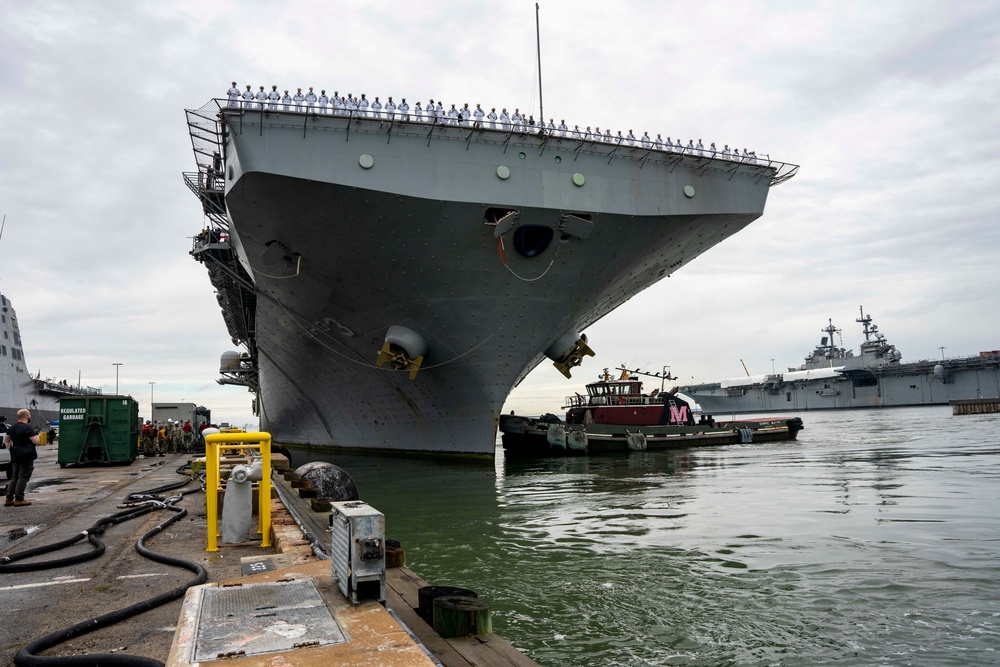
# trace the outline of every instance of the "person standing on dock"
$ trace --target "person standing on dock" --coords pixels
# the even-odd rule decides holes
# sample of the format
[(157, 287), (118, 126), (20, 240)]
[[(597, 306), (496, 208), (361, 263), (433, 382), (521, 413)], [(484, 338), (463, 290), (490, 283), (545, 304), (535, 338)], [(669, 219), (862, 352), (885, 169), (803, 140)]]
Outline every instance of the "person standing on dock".
[(36, 447), (39, 443), (40, 439), (34, 428), (29, 425), (31, 418), (30, 410), (20, 409), (17, 413), (17, 422), (4, 434), (4, 444), (10, 451), (12, 470), (12, 475), (8, 482), (4, 506), (29, 506), (31, 502), (24, 499), (25, 489), (31, 477), (37, 455)]

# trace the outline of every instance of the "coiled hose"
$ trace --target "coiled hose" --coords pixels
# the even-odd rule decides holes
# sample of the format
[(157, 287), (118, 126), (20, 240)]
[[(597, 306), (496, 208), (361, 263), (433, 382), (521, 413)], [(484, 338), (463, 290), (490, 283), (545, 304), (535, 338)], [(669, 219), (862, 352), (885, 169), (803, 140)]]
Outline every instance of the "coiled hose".
[(196, 574), (192, 580), (171, 590), (121, 609), (84, 621), (37, 639), (20, 649), (14, 657), (14, 664), (20, 667), (164, 667), (164, 663), (156, 659), (122, 654), (98, 654), (67, 656), (41, 656), (37, 654), (69, 640), (114, 624), (162, 605), (183, 596), (188, 588), (206, 582), (208, 574), (203, 565), (152, 551), (145, 545), (147, 541), (187, 515), (187, 510), (173, 506), (185, 496), (202, 490), (190, 490), (165, 499), (157, 494), (190, 484), (190, 478), (181, 483), (165, 485), (148, 491), (130, 494), (125, 503), (141, 503), (136, 506), (102, 519), (86, 531), (68, 540), (15, 554), (4, 560), (9, 562), (52, 551), (74, 544), (85, 536), (97, 547), (95, 551), (76, 556), (33, 564), (11, 565), (0, 563), (0, 572), (27, 571), (34, 569), (47, 569), (94, 558), (104, 552), (104, 544), (95, 538), (109, 526), (140, 516), (161, 508), (174, 512), (173, 516), (146, 532), (135, 544), (136, 551), (142, 556), (163, 564), (184, 568)]

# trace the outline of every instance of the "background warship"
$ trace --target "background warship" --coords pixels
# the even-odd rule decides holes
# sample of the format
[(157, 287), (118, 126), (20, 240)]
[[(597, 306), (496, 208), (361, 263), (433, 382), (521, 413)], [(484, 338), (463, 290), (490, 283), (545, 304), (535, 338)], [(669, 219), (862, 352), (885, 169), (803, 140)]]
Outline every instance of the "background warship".
[(982, 352), (977, 356), (903, 363), (901, 353), (886, 338), (861, 307), (861, 317), (855, 320), (862, 325), (865, 338), (858, 355), (834, 343), (834, 335), (842, 332), (829, 321), (819, 344), (798, 368), (790, 368), (789, 372), (729, 379), (720, 382), (679, 387), (678, 391), (696, 400), (705, 413), (732, 413), (931, 405), (944, 404), (954, 400), (1000, 397), (1000, 351)]
[(0, 331), (2, 335), (0, 342), (0, 357), (4, 361), (0, 366), (0, 417), (9, 423), (15, 422), (17, 409), (28, 408), (32, 413), (32, 423), (37, 426), (59, 419), (59, 397), (83, 394), (99, 394), (101, 389), (71, 385), (65, 380), (58, 381), (51, 378), (42, 379), (40, 372), (33, 376), (29, 373), (24, 355), (20, 330), (15, 310), (5, 295), (0, 294)]
[(233, 342), (244, 350), (223, 354), (220, 382), (244, 385), (255, 395), (254, 411), (277, 442), (313, 446), (493, 455), (499, 412), (510, 390), (547, 356), (565, 375), (592, 351), (583, 329), (761, 216), (770, 188), (795, 175), (796, 165), (692, 151), (670, 152), (618, 141), (611, 144), (533, 128), (513, 128), (356, 111), (288, 110), (264, 104), (237, 106), (216, 99), (187, 117), (198, 170), (184, 174), (186, 184), (199, 197), (209, 225), (195, 240), (192, 255), (207, 268)]

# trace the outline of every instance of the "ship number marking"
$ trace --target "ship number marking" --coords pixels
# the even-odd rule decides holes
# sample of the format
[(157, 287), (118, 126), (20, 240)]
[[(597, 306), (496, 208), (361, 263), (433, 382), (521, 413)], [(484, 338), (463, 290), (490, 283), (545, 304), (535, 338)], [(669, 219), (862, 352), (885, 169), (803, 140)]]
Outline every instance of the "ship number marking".
[(347, 337), (354, 337), (356, 334), (351, 329), (332, 318), (326, 317), (321, 321), (315, 321), (313, 324), (314, 327), (319, 329), (328, 333), (332, 333), (333, 329), (337, 329), (340, 334)]

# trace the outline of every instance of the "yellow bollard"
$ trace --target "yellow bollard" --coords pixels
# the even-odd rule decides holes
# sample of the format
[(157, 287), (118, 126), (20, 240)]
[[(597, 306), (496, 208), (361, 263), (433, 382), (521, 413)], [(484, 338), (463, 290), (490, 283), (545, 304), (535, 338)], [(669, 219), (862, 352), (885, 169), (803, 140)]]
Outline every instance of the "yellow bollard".
[(206, 493), (208, 532), (206, 551), (211, 552), (217, 551), (218, 525), (218, 493), (220, 489), (220, 449), (259, 449), (262, 459), (262, 477), (258, 490), (258, 530), (262, 536), (261, 547), (271, 547), (270, 530), (271, 462), (270, 458), (271, 438), (270, 433), (256, 432), (233, 432), (206, 435), (205, 439), (206, 451)]

